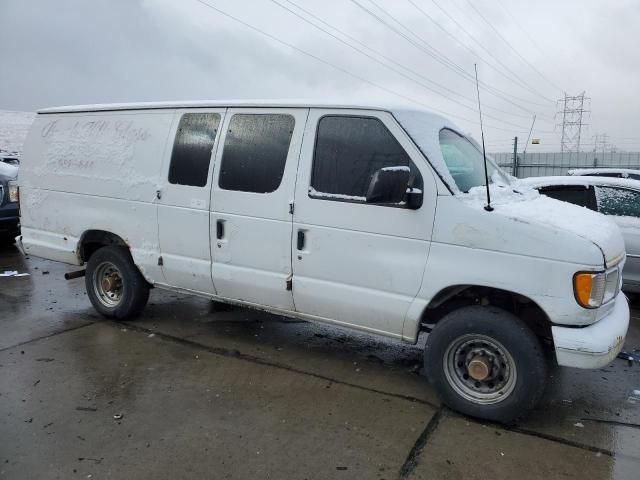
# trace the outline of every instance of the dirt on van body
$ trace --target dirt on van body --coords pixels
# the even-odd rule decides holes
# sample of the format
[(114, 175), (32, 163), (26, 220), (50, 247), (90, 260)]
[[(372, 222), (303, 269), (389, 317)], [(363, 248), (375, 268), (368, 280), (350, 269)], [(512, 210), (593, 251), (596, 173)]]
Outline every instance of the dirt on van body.
[[(0, 478), (237, 478), (314, 479), (343, 478), (506, 478), (636, 479), (640, 468), (640, 364), (619, 360), (603, 370), (552, 369), (544, 400), (527, 420), (509, 428), (460, 416), (442, 406), (421, 374), (423, 338), (416, 347), (328, 326), (314, 324), (245, 309), (219, 310), (205, 300), (154, 289), (143, 317), (136, 322), (114, 322), (97, 317), (86, 296), (83, 279), (64, 281), (63, 274), (78, 268), (34, 258), (24, 259), (14, 247), (0, 247), (0, 272), (13, 271), (30, 275), (0, 277)], [(628, 353), (640, 348), (640, 311), (636, 309), (625, 348)]]

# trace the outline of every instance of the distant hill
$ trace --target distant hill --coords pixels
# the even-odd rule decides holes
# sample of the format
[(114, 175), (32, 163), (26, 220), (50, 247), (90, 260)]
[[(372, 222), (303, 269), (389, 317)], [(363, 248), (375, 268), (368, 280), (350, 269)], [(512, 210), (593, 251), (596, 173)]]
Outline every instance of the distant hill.
[(35, 113), (0, 110), (0, 150), (2, 154), (9, 155), (20, 155), (26, 136), (35, 116)]

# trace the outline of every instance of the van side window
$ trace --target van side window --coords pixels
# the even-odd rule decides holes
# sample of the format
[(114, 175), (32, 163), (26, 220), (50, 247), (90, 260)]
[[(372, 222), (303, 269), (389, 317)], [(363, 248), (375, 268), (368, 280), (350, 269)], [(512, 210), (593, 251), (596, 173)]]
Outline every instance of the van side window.
[(219, 185), (220, 189), (259, 193), (269, 193), (278, 189), (283, 176), (287, 157), (295, 123), (294, 119), (291, 115), (281, 114), (234, 114), (230, 122), (229, 129), (226, 136), (219, 174)]
[(375, 172), (386, 167), (409, 167), (411, 171), (410, 187), (422, 189), (422, 177), (408, 155), (392, 134), (378, 118), (330, 115), (321, 118), (318, 123), (309, 197), (329, 200), (364, 203), (371, 179)]
[(220, 121), (220, 115), (215, 113), (186, 113), (181, 116), (176, 135), (172, 152), (169, 170), (169, 183), (174, 184), (202, 187), (207, 184), (208, 174), (212, 151)]

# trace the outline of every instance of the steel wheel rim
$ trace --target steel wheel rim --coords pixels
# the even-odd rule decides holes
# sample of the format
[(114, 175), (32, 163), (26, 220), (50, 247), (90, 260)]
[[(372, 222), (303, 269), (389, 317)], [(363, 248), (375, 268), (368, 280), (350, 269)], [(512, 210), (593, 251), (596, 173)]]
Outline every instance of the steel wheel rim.
[(113, 308), (118, 306), (122, 300), (124, 289), (124, 285), (121, 272), (113, 263), (105, 261), (98, 265), (94, 271), (92, 281), (94, 293), (101, 304), (108, 308)]
[[(479, 334), (467, 334), (457, 338), (450, 343), (444, 354), (444, 372), (450, 386), (464, 399), (476, 404), (488, 405), (498, 403), (506, 399), (514, 390), (517, 378), (517, 373), (515, 363), (509, 351), (498, 341), (490, 337)], [(488, 377), (484, 379), (475, 379), (470, 374), (469, 366), (474, 359), (478, 365), (478, 359), (483, 360), (479, 363), (483, 366), (490, 365)]]

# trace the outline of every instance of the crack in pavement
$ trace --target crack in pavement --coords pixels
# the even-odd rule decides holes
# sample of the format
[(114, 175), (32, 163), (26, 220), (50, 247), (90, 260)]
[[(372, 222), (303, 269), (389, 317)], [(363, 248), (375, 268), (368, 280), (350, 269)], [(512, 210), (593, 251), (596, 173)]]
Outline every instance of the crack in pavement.
[(580, 420), (585, 421), (607, 424), (612, 425), (640, 429), (640, 424), (619, 421), (613, 420), (594, 418), (584, 417)]
[(400, 470), (399, 475), (399, 479), (407, 479), (417, 466), (419, 457), (423, 452), (431, 435), (436, 431), (445, 412), (445, 408), (441, 406), (431, 418), (421, 435), (418, 438), (414, 444)]
[(95, 321), (89, 321), (91, 322), (80, 325), (72, 327), (55, 332), (24, 341), (7, 347), (0, 348), (0, 353), (18, 347), (22, 346), (45, 339), (57, 336), (58, 335), (73, 331), (92, 325), (96, 323)]
[(375, 393), (429, 406), (435, 409), (439, 408), (440, 406), (429, 401), (408, 395), (388, 392), (340, 380), (327, 376), (297, 368), (287, 365), (267, 360), (251, 355), (243, 353), (238, 350), (219, 347), (212, 347), (194, 341), (123, 322), (112, 321), (111, 326), (124, 327), (142, 333), (153, 333), (157, 337), (167, 341), (206, 351), (213, 354), (226, 357), (239, 359), (250, 362), (262, 365), (281, 369), (292, 372), (310, 376), (331, 382)]

